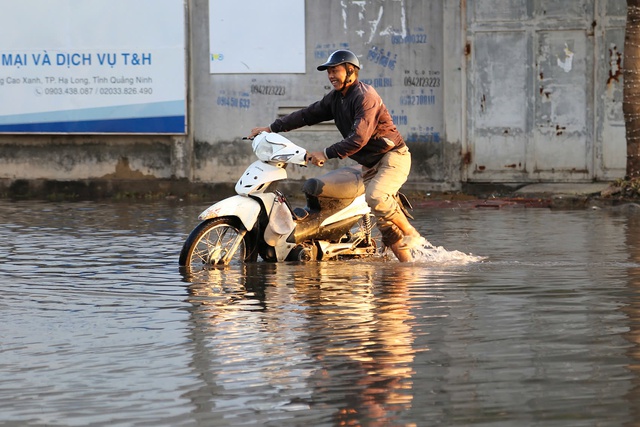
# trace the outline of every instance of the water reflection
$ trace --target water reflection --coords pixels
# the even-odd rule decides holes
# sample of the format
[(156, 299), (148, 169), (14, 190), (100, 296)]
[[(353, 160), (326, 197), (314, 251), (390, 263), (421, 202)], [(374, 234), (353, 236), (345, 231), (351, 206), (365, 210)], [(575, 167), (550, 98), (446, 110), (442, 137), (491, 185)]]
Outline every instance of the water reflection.
[(631, 380), (632, 385), (627, 396), (629, 401), (632, 418), (640, 423), (640, 390), (640, 210), (636, 209), (628, 218), (625, 236), (625, 240), (629, 250), (630, 261), (633, 262), (628, 269), (629, 287), (628, 298), (623, 306), (621, 310), (628, 316), (629, 331), (623, 335), (633, 346), (628, 349), (629, 363), (628, 368), (634, 375)]
[[(408, 306), (408, 286), (417, 279), (411, 268), (405, 266), (363, 262), (346, 265), (342, 263), (280, 264), (251, 264), (243, 267), (207, 271), (189, 279), (189, 301), (192, 305), (193, 340), (197, 347), (193, 364), (205, 381), (202, 387), (189, 395), (206, 414), (216, 413), (237, 419), (238, 423), (261, 412), (265, 422), (271, 421), (261, 402), (268, 406), (275, 398), (278, 411), (321, 412), (315, 416), (337, 425), (353, 425), (357, 422), (369, 425), (395, 425), (397, 416), (410, 408), (412, 401), (412, 363), (416, 352), (412, 330), (414, 317)], [(237, 384), (222, 373), (242, 372), (248, 382)], [(209, 376), (211, 360), (226, 365), (215, 377)], [(238, 406), (238, 396), (232, 392), (237, 386), (242, 390), (244, 405)], [(203, 406), (202, 398), (209, 401)]]
[[(333, 425), (410, 425), (422, 417), (463, 425), (485, 422), (529, 423), (544, 419), (551, 425), (569, 417), (577, 425), (610, 418), (608, 410), (592, 404), (585, 410), (588, 399), (615, 399), (626, 392), (615, 379), (629, 378), (619, 369), (623, 356), (609, 354), (609, 348), (621, 346), (617, 332), (624, 329), (614, 311), (626, 292), (617, 286), (625, 275), (619, 254), (627, 249), (619, 239), (624, 236), (618, 214), (554, 213), (545, 221), (536, 214), (503, 212), (474, 218), (476, 228), (491, 231), (491, 246), (486, 246), (488, 233), (472, 233), (467, 243), (476, 253), (483, 253), (471, 239), (481, 239), (490, 261), (472, 265), (442, 267), (435, 263), (409, 266), (377, 260), (329, 263), (248, 265), (244, 270), (211, 271), (189, 281), (195, 314), (202, 310), (202, 299), (192, 297), (207, 294), (208, 304), (222, 304), (206, 320), (213, 330), (225, 330), (227, 340), (211, 346), (219, 348), (229, 344), (241, 354), (258, 354), (261, 367), (271, 374), (260, 373), (262, 389), (249, 388), (257, 393), (247, 400), (255, 404), (238, 406), (235, 398), (225, 402), (232, 379), (217, 379), (207, 386), (216, 389), (214, 414), (222, 410), (241, 421), (260, 415), (267, 424), (284, 411), (305, 411), (306, 416)], [(444, 236), (462, 217), (480, 215), (470, 212), (439, 218), (436, 224)], [(259, 403), (278, 400), (276, 412), (266, 411)], [(545, 228), (544, 234), (527, 228), (532, 219)], [(260, 352), (254, 347), (243, 349), (245, 342), (261, 343)], [(256, 380), (246, 366), (242, 374)], [(279, 346), (265, 348), (265, 343), (278, 342)], [(619, 401), (613, 407), (626, 412)], [(627, 399), (638, 402), (635, 393)], [(505, 228), (504, 219), (514, 223)], [(228, 354), (218, 360), (234, 359)]]
[(426, 261), (408, 265), (380, 258), (353, 262), (289, 263), (258, 263), (207, 271), (184, 277), (179, 274), (177, 260), (179, 249), (202, 207), (163, 203), (137, 204), (0, 202), (0, 385), (0, 425), (207, 425), (325, 426), (348, 425), (542, 425), (546, 426), (638, 425), (640, 415), (640, 213), (627, 209), (560, 212), (536, 209), (485, 211), (469, 209), (416, 209), (416, 224), (434, 245), (487, 257), (481, 262), (461, 264)]

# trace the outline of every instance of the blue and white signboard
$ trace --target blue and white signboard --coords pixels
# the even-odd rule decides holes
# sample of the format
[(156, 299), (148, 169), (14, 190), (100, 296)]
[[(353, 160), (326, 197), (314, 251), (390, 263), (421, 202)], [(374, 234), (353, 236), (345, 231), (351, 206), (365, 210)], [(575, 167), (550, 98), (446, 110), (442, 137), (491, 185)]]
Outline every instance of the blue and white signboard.
[(10, 2), (2, 8), (2, 23), (0, 30), (0, 133), (118, 133), (181, 134), (186, 132), (185, 15), (184, 0), (21, 0)]

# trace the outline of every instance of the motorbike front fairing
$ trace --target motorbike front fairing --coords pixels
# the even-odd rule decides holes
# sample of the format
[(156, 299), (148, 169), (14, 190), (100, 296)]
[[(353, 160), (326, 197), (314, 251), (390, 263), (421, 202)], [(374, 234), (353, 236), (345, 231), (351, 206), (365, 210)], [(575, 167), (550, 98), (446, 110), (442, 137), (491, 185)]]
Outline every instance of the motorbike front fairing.
[[(246, 230), (252, 230), (258, 219), (263, 206), (269, 210), (273, 205), (276, 196), (272, 193), (255, 194), (251, 197), (236, 195), (220, 201), (214, 204), (201, 213), (198, 218), (204, 220), (219, 217), (235, 217), (239, 218)], [(258, 198), (262, 200), (262, 204), (256, 200), (253, 198)], [(267, 215), (270, 213), (267, 211)]]

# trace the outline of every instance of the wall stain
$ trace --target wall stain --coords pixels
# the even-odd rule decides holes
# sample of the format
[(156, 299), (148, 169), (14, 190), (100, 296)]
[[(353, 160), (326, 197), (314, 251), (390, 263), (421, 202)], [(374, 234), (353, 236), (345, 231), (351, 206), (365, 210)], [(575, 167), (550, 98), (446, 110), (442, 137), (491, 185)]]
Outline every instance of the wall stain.
[(194, 148), (194, 157), (197, 168), (207, 167), (209, 162), (213, 162), (220, 166), (237, 167), (244, 167), (248, 158), (253, 158), (252, 150), (250, 142), (237, 139), (234, 141), (227, 141), (211, 144), (205, 141), (195, 141)]
[(549, 99), (551, 92), (549, 91), (545, 91), (543, 86), (540, 86), (540, 95), (544, 96), (548, 99)]
[(470, 165), (472, 161), (472, 157), (471, 152), (465, 152), (463, 156), (462, 161), (464, 165)]
[(133, 170), (130, 166), (128, 157), (121, 157), (116, 165), (114, 173), (104, 175), (102, 178), (107, 179), (153, 179), (157, 178), (153, 175), (146, 175), (139, 171)]
[(613, 47), (609, 49), (609, 76), (607, 81), (607, 85), (611, 84), (613, 81), (618, 82), (620, 77), (622, 74), (622, 54), (617, 50), (617, 46), (613, 46)]

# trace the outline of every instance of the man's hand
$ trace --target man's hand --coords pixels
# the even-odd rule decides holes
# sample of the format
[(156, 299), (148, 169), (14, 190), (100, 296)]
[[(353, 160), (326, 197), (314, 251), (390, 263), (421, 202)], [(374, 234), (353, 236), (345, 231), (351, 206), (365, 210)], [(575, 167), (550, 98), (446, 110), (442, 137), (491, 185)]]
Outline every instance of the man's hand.
[(248, 138), (251, 139), (252, 139), (256, 136), (262, 132), (271, 132), (271, 131), (270, 127), (257, 127), (252, 129), (250, 134)]
[(307, 153), (308, 160), (314, 165), (322, 167), (327, 159), (324, 153), (325, 152), (320, 151), (319, 152), (315, 152)]

